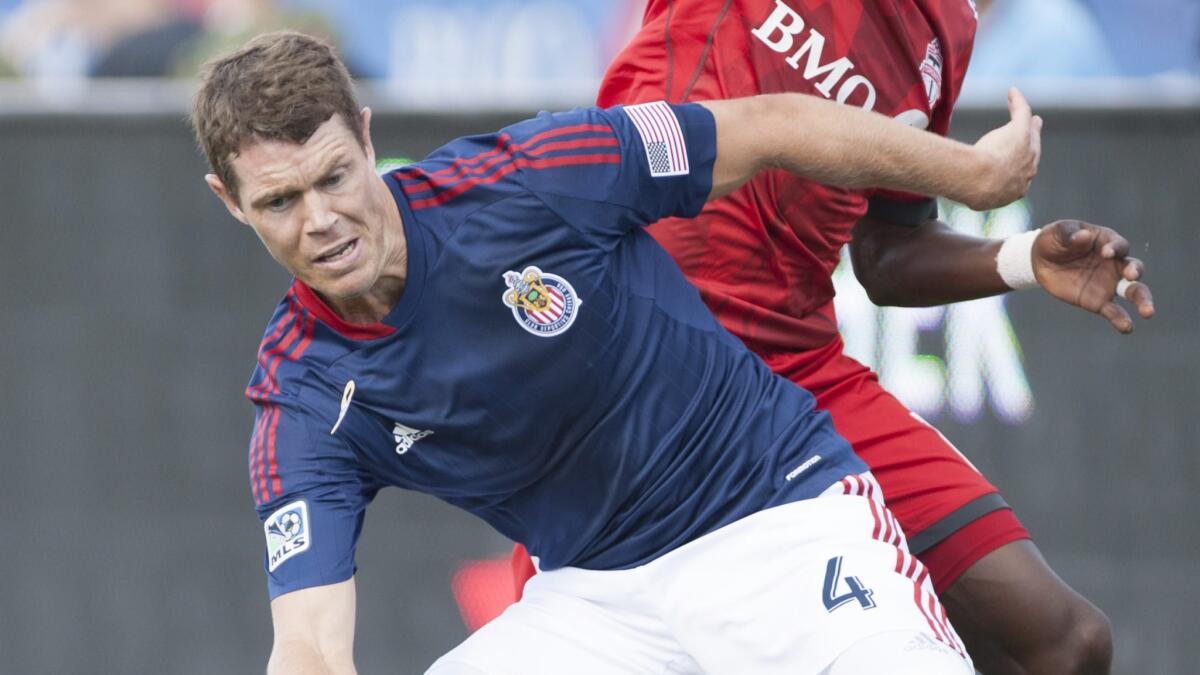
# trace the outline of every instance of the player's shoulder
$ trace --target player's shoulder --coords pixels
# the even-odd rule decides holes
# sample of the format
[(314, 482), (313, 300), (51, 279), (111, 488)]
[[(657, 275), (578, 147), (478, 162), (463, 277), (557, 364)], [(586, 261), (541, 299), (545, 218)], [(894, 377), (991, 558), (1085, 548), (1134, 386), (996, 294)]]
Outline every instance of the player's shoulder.
[(530, 190), (527, 175), (566, 169), (621, 164), (621, 153), (615, 111), (591, 107), (556, 113), (543, 112), (532, 118), (511, 124), (493, 133), (460, 137), (441, 147), (422, 160), (396, 169), (389, 174), (405, 197), (410, 208), (421, 217), (425, 211), (434, 207), (449, 207), (445, 213), (469, 213), (482, 206)]
[(253, 374), (243, 394), (255, 406), (255, 419), (249, 442), (250, 483), (256, 506), (264, 517), (269, 510), (278, 508), (293, 495), (322, 484), (323, 476), (353, 460), (353, 449), (346, 445), (344, 435), (335, 437), (327, 433), (339, 412), (341, 391), (329, 385), (324, 376), (335, 361), (352, 351), (359, 343), (339, 334), (328, 325), (327, 308), (299, 281), (295, 280), (275, 309), (260, 344)]
[[(246, 397), (257, 404), (299, 399), (302, 395), (300, 384), (309, 373), (322, 371), (357, 346), (353, 337), (363, 338), (372, 337), (364, 335), (348, 337), (329, 327), (328, 322), (336, 318), (307, 287), (297, 280), (293, 282), (284, 296), (276, 306), (262, 336), (257, 352), (254, 370), (245, 393)], [(368, 333), (371, 328), (365, 327), (361, 330)]]

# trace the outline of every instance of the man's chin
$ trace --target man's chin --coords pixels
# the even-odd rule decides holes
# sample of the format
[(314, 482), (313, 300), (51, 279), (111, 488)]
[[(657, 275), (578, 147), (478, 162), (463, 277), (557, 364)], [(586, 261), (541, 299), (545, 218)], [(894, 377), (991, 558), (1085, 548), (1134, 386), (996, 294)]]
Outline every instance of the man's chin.
[(352, 278), (352, 274), (344, 277), (334, 279), (322, 278), (301, 279), (307, 286), (329, 303), (339, 304), (353, 302), (364, 295), (369, 288), (369, 284), (357, 279)]

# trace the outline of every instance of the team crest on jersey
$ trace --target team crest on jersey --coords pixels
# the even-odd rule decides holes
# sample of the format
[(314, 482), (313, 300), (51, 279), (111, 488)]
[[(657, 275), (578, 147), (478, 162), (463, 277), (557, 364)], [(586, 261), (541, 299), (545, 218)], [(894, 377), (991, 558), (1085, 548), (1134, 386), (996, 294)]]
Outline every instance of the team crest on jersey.
[(582, 300), (568, 281), (560, 276), (544, 272), (536, 266), (528, 266), (520, 274), (509, 270), (502, 276), (507, 287), (502, 296), (503, 303), (510, 308), (519, 325), (532, 334), (542, 337), (552, 337), (568, 330), (577, 316)]
[(938, 39), (934, 38), (927, 47), (926, 55), (919, 68), (928, 98), (930, 111), (934, 109), (941, 96), (942, 86), (942, 76), (943, 58)]
[(273, 572), (286, 560), (307, 550), (311, 543), (307, 505), (305, 501), (301, 500), (289, 504), (275, 511), (264, 523), (267, 546), (268, 566), (269, 572)]

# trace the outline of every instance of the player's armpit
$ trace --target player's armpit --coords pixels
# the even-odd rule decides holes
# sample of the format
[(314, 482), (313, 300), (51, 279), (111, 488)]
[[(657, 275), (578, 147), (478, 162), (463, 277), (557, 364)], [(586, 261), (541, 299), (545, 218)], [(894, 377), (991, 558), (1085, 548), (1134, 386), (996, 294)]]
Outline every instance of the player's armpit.
[(355, 582), (353, 578), (346, 581), (330, 585), (305, 588), (278, 596), (270, 603), (274, 628), (274, 642), (267, 670), (269, 675), (354, 675), (356, 671), (353, 661), (353, 645), (355, 613)]
[(1027, 103), (1014, 91), (1010, 100), (1011, 121), (971, 146), (913, 128), (879, 114), (805, 95), (778, 94), (700, 103), (711, 111), (716, 122), (717, 158), (714, 167), (712, 200), (730, 193), (763, 168), (775, 167), (827, 184), (855, 188), (875, 187), (932, 196), (945, 196), (977, 209), (995, 208), (1023, 196), (1035, 174), (1040, 153), (1040, 120), (1032, 117)]

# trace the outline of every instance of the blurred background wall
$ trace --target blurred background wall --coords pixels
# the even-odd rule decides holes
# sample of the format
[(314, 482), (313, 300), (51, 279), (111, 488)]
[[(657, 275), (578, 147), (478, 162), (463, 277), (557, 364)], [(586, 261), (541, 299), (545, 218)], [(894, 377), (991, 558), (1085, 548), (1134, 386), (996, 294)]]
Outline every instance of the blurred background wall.
[[(0, 619), (0, 674), (261, 672), (270, 648), (270, 622), (262, 570), (262, 533), (247, 489), (246, 449), (253, 413), (241, 396), (265, 322), (288, 281), (249, 231), (232, 220), (201, 182), (205, 169), (184, 120), (191, 75), (207, 53), (268, 27), (295, 26), (336, 38), (362, 77), (380, 153), (416, 158), (456, 135), (491, 130), (539, 109), (589, 103), (604, 65), (640, 18), (640, 3), (596, 0), (424, 1), (0, 0), (0, 139)], [(1046, 119), (1043, 168), (1028, 200), (986, 215), (943, 203), (943, 216), (962, 230), (1002, 237), (1065, 216), (1117, 226), (1147, 263), (1160, 315), (1123, 338), (1100, 320), (1034, 292), (927, 310), (875, 309), (845, 267), (837, 273), (839, 311), (850, 352), (872, 366), (908, 404), (935, 423), (1003, 490), (1060, 574), (1108, 613), (1116, 627), (1116, 673), (1168, 675), (1200, 673), (1195, 607), (1200, 606), (1200, 533), (1192, 500), (1200, 486), (1200, 313), (1199, 288), (1200, 138), (1200, 4), (1193, 0), (1040, 2), (996, 0), (983, 9), (978, 51), (953, 135), (968, 141), (1002, 121), (1003, 86), (1019, 81)], [(499, 588), (509, 543), (472, 518), (419, 495), (385, 490), (370, 511), (360, 549), (358, 654), (361, 673), (416, 673), (463, 638)], [(1057, 16), (1059, 30), (1033, 31)]]

